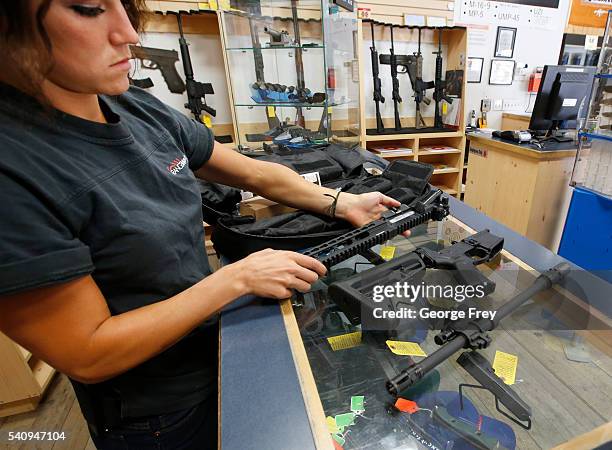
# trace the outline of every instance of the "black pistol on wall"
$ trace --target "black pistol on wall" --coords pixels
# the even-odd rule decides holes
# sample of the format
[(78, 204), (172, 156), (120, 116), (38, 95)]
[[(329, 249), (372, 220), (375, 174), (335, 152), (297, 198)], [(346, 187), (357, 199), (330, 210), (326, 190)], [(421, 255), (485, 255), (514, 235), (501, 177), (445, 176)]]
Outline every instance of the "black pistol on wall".
[[(175, 64), (179, 59), (177, 51), (158, 48), (138, 46), (129, 46), (133, 57), (140, 60), (143, 68), (154, 70), (160, 70), (163, 77), (171, 93), (182, 94), (186, 88), (185, 84), (176, 69)], [(149, 78), (142, 80), (132, 80), (132, 84), (142, 88), (152, 87), (153, 84)]]

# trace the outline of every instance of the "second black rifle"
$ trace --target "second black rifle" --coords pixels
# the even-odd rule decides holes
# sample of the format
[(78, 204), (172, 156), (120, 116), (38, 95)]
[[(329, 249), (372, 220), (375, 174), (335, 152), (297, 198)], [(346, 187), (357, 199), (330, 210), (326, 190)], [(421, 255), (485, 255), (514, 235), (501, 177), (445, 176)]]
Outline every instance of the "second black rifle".
[[(478, 351), (489, 346), (493, 339), (486, 333), (496, 328), (501, 320), (509, 315), (538, 293), (542, 292), (561, 282), (569, 272), (570, 266), (566, 263), (562, 263), (540, 274), (531, 285), (508, 301), (497, 310), (494, 318), (464, 319), (450, 322), (434, 339), (440, 348), (419, 362), (390, 379), (386, 385), (388, 392), (396, 397), (407, 388), (416, 384), (426, 375), (461, 349), (470, 349), (460, 355), (457, 362), (481, 384), (476, 385), (464, 384), (459, 386), (460, 398), (462, 403), (462, 392), (465, 387), (486, 389), (495, 396), (497, 411), (528, 430), (531, 426), (531, 409), (510, 386), (506, 385), (502, 379), (496, 375), (490, 364)], [(504, 405), (512, 415), (500, 409), (499, 403)]]
[(436, 54), (435, 75), (435, 82), (433, 98), (435, 102), (434, 119), (434, 128), (442, 128), (444, 127), (441, 110), (441, 102), (444, 100), (449, 103), (453, 103), (453, 99), (447, 96), (445, 92), (446, 88), (446, 81), (442, 79), (442, 67), (443, 63), (442, 52), (442, 29), (438, 28), (438, 50), (432, 54)]
[[(265, 74), (263, 58), (258, 28), (251, 14), (249, 14), (248, 19), (250, 33), (253, 49), (253, 54), (255, 70), (256, 82), (259, 85), (265, 85)], [(276, 129), (280, 126), (280, 122), (276, 114), (276, 108), (273, 106), (269, 106), (266, 110), (266, 116), (269, 129), (272, 130)]]
[(425, 123), (420, 110), (421, 103), (428, 105), (432, 102), (425, 94), (426, 90), (435, 87), (435, 82), (423, 82), (423, 59), (421, 51), (421, 30), (419, 27), (418, 32), (418, 50), (410, 60), (413, 63), (407, 67), (413, 90), (416, 107), (415, 116), (415, 128), (419, 129), (426, 124)]
[[(483, 230), (439, 251), (435, 251), (424, 246), (367, 270), (331, 284), (328, 290), (329, 295), (354, 325), (362, 324), (364, 313), (369, 317), (375, 317), (374, 309), (397, 312), (407, 302), (390, 299), (374, 302), (372, 294), (376, 286), (392, 286), (398, 283), (417, 285), (421, 283), (427, 269), (437, 269), (450, 270), (455, 279), (463, 286), (471, 286), (487, 295), (494, 291), (495, 285), (474, 266), (488, 262), (498, 255), (503, 248), (503, 238), (493, 235), (487, 230)], [(396, 324), (397, 320), (389, 320), (385, 327)]]
[[(292, 17), (294, 33), (295, 49), (295, 62), (297, 79), (296, 90), (298, 96), (303, 96), (305, 92), (305, 85), (303, 61), (303, 57), (301, 45), (301, 39), (297, 6), (297, 0), (291, 0)], [(296, 109), (296, 124), (304, 128), (305, 128), (305, 120), (302, 109), (299, 105)]]
[(371, 40), (372, 44), (370, 48), (373, 82), (373, 99), (375, 103), (376, 113), (376, 132), (380, 134), (385, 130), (380, 111), (380, 103), (384, 103), (385, 99), (382, 94), (381, 88), (382, 88), (381, 80), (379, 76), (379, 57), (375, 45), (374, 23), (370, 21), (371, 27), (372, 38)]
[(186, 41), (183, 33), (182, 18), (181, 13), (176, 13), (179, 33), (179, 43), (182, 61), (186, 80), (187, 102), (184, 107), (189, 109), (198, 121), (205, 123), (201, 113), (205, 112), (214, 118), (216, 115), (216, 110), (206, 104), (205, 95), (214, 94), (214, 90), (211, 83), (204, 83), (195, 81), (193, 69), (187, 41)]
[(449, 214), (449, 208), (448, 199), (440, 189), (433, 188), (408, 206), (403, 204), (398, 208), (385, 211), (380, 218), (367, 224), (317, 246), (310, 248), (305, 254), (318, 260), (328, 267), (332, 266), (353, 256), (366, 252), (375, 245), (380, 244), (418, 225), (426, 223), (430, 220), (440, 221)]
[(402, 126), (400, 118), (399, 103), (403, 102), (400, 95), (398, 73), (397, 66), (398, 68), (397, 58), (394, 47), (394, 42), (393, 25), (390, 26), (391, 34), (391, 44), (389, 56), (390, 69), (392, 80), (392, 97), (394, 104), (394, 129), (401, 132)]

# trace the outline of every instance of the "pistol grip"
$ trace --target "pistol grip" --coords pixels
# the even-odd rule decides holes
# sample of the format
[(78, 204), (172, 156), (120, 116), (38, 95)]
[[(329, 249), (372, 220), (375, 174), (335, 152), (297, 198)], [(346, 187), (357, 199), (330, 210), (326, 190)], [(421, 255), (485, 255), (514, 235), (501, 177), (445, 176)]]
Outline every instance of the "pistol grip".
[(181, 94), (185, 91), (186, 87), (184, 82), (180, 77), (173, 64), (170, 66), (160, 65), (161, 72), (164, 79), (171, 93)]
[(483, 286), (484, 295), (488, 295), (495, 291), (496, 284), (483, 275), (473, 264), (470, 258), (457, 262), (455, 266), (455, 270), (453, 273), (456, 279), (464, 286)]

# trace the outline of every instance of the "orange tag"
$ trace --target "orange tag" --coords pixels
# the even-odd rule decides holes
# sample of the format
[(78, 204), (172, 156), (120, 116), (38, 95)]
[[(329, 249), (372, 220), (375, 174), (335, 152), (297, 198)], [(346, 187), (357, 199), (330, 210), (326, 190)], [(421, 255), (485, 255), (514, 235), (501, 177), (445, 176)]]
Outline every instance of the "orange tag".
[(418, 406), (416, 402), (405, 399), (401, 398), (398, 398), (395, 404), (395, 407), (399, 410), (403, 412), (406, 412), (410, 414), (417, 412), (420, 408)]

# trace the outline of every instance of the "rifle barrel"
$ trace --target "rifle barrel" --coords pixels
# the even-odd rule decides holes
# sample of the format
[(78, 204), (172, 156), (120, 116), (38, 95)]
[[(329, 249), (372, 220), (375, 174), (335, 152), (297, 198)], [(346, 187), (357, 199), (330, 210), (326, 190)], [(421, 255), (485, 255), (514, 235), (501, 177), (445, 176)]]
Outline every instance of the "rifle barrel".
[(479, 319), (473, 322), (464, 330), (455, 331), (451, 328), (449, 339), (436, 351), (418, 363), (398, 374), (387, 382), (387, 391), (393, 395), (397, 395), (406, 388), (415, 384), (436, 367), (462, 348), (470, 348), (470, 343), (467, 336), (470, 332), (485, 333), (496, 328), (501, 320), (513, 312), (528, 300), (537, 294), (548, 289), (561, 281), (570, 270), (570, 266), (566, 263), (562, 263), (544, 272), (527, 288), (515, 296), (498, 309), (494, 320), (488, 319)]

